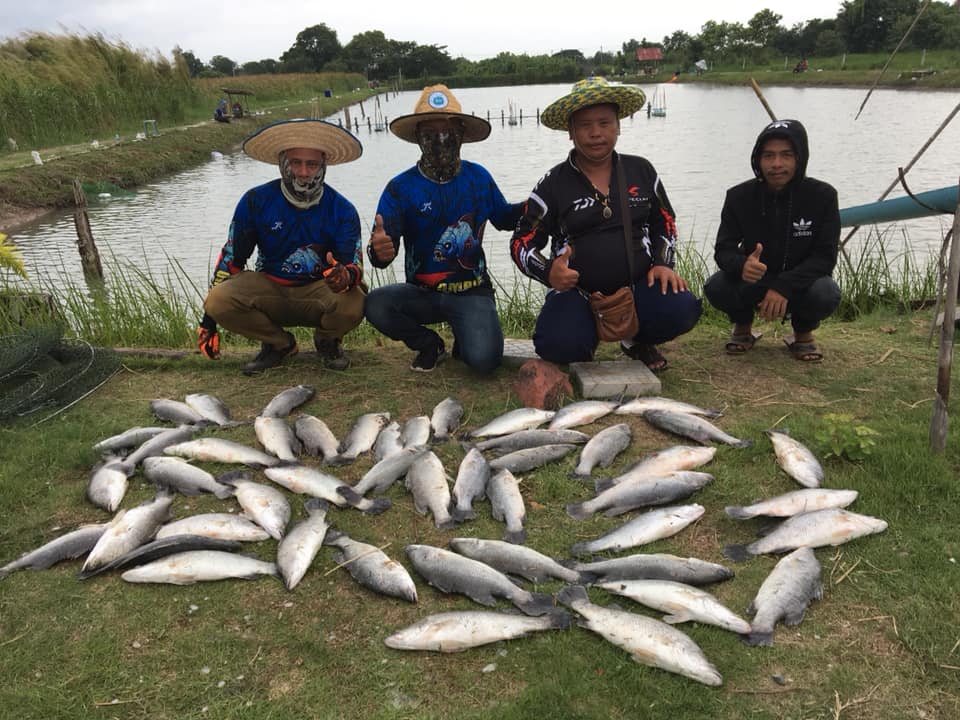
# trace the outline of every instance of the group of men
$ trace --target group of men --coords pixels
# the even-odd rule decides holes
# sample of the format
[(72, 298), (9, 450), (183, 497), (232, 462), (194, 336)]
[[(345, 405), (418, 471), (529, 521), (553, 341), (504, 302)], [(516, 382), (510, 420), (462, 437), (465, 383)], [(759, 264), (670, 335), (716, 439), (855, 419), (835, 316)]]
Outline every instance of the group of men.
[[(242, 149), (253, 158), (279, 166), (280, 178), (249, 190), (239, 202), (217, 263), (198, 333), (199, 350), (212, 360), (220, 356), (218, 326), (262, 343), (260, 352), (241, 369), (252, 375), (278, 365), (299, 350), (289, 327), (312, 327), (316, 351), (327, 369), (343, 370), (350, 364), (341, 339), (363, 320), (416, 353), (410, 369), (427, 373), (448, 356), (447, 344), (432, 326), (447, 322), (454, 340), (449, 353), (480, 374), (492, 373), (501, 363), (504, 345), (492, 280), (482, 246), (486, 222), (511, 233), (510, 254), (520, 271), (549, 287), (533, 333), (534, 350), (542, 359), (559, 364), (591, 360), (600, 342), (594, 302), (629, 287), (638, 320), (620, 341), (621, 352), (659, 373), (668, 365), (658, 346), (693, 329), (703, 308), (675, 269), (676, 217), (655, 167), (645, 158), (615, 152), (621, 121), (645, 105), (643, 91), (592, 77), (579, 82), (540, 114), (545, 127), (566, 132), (574, 145), (566, 159), (546, 172), (523, 203), (509, 203), (486, 168), (461, 158), (462, 144), (486, 140), (492, 129), (487, 121), (463, 112), (460, 103), (444, 84), (424, 88), (413, 112), (391, 121), (391, 133), (420, 147), (420, 161), (388, 182), (380, 198), (365, 253), (373, 267), (387, 268), (404, 247), (405, 281), (368, 290), (364, 281), (361, 227), (356, 207), (324, 181), (328, 166), (357, 160), (363, 149), (351, 132), (322, 120), (286, 120), (261, 128), (245, 141)], [(750, 159), (755, 178), (727, 190), (714, 254), (719, 270), (705, 283), (704, 294), (734, 324), (726, 352), (746, 354), (760, 336), (752, 330), (756, 314), (765, 320), (790, 319), (794, 333), (785, 339), (793, 356), (806, 362), (823, 359), (812, 333), (838, 306), (841, 292), (830, 276), (836, 261), (840, 229), (837, 193), (829, 184), (805, 176), (809, 153), (806, 133), (800, 121), (771, 122), (758, 137)], [(256, 270), (245, 268), (256, 249)]]

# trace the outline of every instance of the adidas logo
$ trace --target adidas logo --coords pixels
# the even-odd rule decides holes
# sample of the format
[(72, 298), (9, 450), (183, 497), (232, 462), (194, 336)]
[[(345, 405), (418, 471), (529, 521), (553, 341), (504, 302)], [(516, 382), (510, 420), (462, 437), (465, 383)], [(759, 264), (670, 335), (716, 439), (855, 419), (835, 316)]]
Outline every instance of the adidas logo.
[(792, 223), (794, 232), (793, 233), (794, 237), (807, 237), (812, 236), (813, 233), (811, 229), (812, 225), (812, 222), (801, 218), (797, 221)]

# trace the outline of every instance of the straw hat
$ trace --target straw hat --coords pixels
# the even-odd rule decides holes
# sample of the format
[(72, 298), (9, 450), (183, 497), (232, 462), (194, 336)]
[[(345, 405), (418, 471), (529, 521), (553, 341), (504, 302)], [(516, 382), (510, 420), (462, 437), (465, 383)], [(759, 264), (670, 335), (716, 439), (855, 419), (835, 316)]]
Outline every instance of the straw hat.
[(323, 151), (326, 155), (327, 166), (354, 161), (362, 155), (362, 144), (350, 132), (332, 123), (317, 119), (294, 119), (276, 122), (259, 129), (245, 140), (242, 147), (244, 152), (255, 159), (276, 165), (280, 151), (296, 148), (305, 148)]
[(583, 108), (600, 104), (615, 104), (618, 108), (618, 117), (622, 119), (642, 108), (646, 100), (645, 94), (638, 88), (630, 86), (609, 84), (607, 80), (600, 76), (591, 76), (574, 84), (570, 93), (553, 102), (541, 114), (541, 122), (550, 129), (568, 131), (571, 114)]
[(416, 127), (418, 123), (429, 120), (455, 118), (460, 119), (464, 125), (463, 143), (482, 141), (490, 135), (491, 127), (487, 121), (472, 115), (462, 113), (461, 104), (445, 85), (439, 84), (424, 88), (412, 114), (398, 117), (389, 124), (391, 132), (405, 141), (416, 143)]

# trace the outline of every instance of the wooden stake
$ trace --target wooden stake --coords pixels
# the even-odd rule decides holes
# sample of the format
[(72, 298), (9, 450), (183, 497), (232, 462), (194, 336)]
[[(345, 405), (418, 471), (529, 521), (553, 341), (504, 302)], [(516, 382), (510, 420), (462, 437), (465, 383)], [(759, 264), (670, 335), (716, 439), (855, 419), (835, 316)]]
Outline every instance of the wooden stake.
[(955, 211), (947, 279), (947, 285), (944, 303), (944, 320), (942, 324), (939, 351), (939, 362), (937, 378), (937, 388), (934, 400), (934, 407), (929, 436), (931, 449), (937, 453), (945, 451), (949, 421), (947, 408), (950, 386), (958, 283), (960, 283), (960, 205)]
[(102, 266), (92, 233), (86, 208), (86, 200), (81, 185), (78, 180), (74, 179), (73, 184), (73, 189), (76, 208), (74, 214), (74, 220), (78, 238), (78, 247), (84, 276), (87, 281), (92, 281), (102, 284), (104, 280)]
[(768, 114), (772, 121), (776, 121), (778, 119), (767, 102), (757, 82), (751, 76), (750, 82), (755, 93)]

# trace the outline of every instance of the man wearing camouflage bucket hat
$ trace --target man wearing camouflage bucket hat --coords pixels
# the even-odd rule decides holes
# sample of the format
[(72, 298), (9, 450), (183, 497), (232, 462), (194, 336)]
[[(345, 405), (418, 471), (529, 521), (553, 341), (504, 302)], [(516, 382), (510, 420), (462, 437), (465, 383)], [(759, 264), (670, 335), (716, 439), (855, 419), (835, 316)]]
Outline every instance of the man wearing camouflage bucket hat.
[[(200, 351), (211, 360), (220, 358), (218, 325), (261, 343), (261, 352), (241, 369), (248, 376), (278, 365), (298, 351), (297, 342), (286, 326), (314, 327), (314, 345), (326, 368), (341, 370), (350, 366), (341, 344), (342, 336), (362, 322), (364, 297), (359, 216), (354, 205), (325, 182), (326, 166), (354, 161), (363, 153), (361, 143), (348, 131), (321, 119), (284, 120), (261, 128), (244, 141), (243, 150), (252, 158), (279, 166), (280, 178), (249, 190), (236, 206), (227, 240), (220, 253), (204, 305), (205, 314), (197, 331)], [(255, 249), (257, 256), (255, 272), (244, 269)]]
[[(522, 272), (550, 287), (532, 337), (536, 352), (542, 359), (561, 364), (591, 360), (600, 340), (591, 302), (630, 288), (638, 319), (638, 332), (620, 339), (620, 351), (656, 372), (666, 369), (667, 361), (656, 346), (689, 331), (698, 321), (703, 304), (689, 292), (686, 282), (673, 270), (676, 233), (674, 213), (656, 170), (646, 158), (615, 152), (621, 121), (643, 107), (646, 95), (635, 87), (609, 84), (603, 77), (591, 77), (576, 83), (571, 92), (552, 103), (541, 114), (542, 123), (552, 129), (566, 131), (574, 145), (566, 160), (547, 172), (532, 191), (511, 241), (511, 257)], [(550, 252), (542, 255), (549, 241)]]
[(444, 84), (424, 88), (413, 113), (397, 118), (389, 124), (391, 132), (403, 140), (420, 145), (421, 157), (417, 164), (391, 180), (381, 195), (367, 253), (373, 266), (384, 269), (395, 259), (403, 238), (406, 282), (377, 287), (368, 295), (365, 310), (366, 319), (381, 332), (417, 352), (410, 369), (429, 373), (447, 356), (444, 340), (429, 325), (448, 322), (454, 335), (453, 354), (478, 373), (490, 373), (500, 365), (503, 353), (503, 336), (482, 244), (484, 228), (488, 220), (499, 230), (514, 230), (521, 205), (508, 203), (488, 171), (479, 164), (460, 159), (461, 144), (485, 140), (491, 129), (487, 121), (462, 112), (460, 102)]

